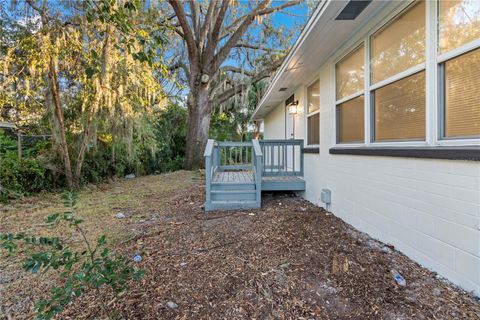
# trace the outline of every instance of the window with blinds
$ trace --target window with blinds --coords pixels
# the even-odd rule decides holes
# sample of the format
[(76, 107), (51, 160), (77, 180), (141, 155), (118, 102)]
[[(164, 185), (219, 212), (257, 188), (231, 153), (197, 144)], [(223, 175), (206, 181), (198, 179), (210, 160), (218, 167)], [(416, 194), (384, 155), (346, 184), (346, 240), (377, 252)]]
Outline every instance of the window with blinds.
[(392, 21), (373, 35), (371, 39), (371, 84), (377, 83), (403, 71), (425, 62), (425, 1), (418, 1), (398, 16)]
[(336, 99), (339, 100), (347, 97), (363, 90), (364, 86), (364, 46), (362, 45), (354, 50), (336, 64)]
[(313, 115), (308, 117), (307, 122), (307, 131), (308, 129), (307, 136), (307, 144), (310, 145), (318, 145), (320, 141), (319, 138), (320, 138), (319, 133), (319, 123), (320, 117), (319, 113), (317, 113)]
[(364, 143), (364, 96), (362, 95), (346, 102), (342, 103), (337, 106), (337, 118), (338, 138), (338, 142), (343, 143)]
[(307, 145), (318, 145), (320, 141), (319, 138), (319, 124), (320, 116), (319, 112), (320, 106), (320, 84), (318, 79), (313, 83), (307, 87)]
[[(439, 1), (438, 8), (438, 52), (442, 77), (443, 100), (443, 138), (480, 138), (480, 47), (472, 50), (471, 46), (465, 50), (464, 46), (480, 39), (480, 0), (458, 0), (456, 1)], [(446, 62), (442, 60), (442, 54), (449, 52)]]
[(337, 63), (335, 67), (336, 85), (336, 90), (337, 130), (337, 142), (342, 143), (365, 143), (364, 113), (365, 107), (364, 90), (365, 86), (364, 77), (364, 68), (365, 54), (364, 43), (356, 48)]
[(449, 138), (468, 137), (480, 137), (480, 48), (444, 62), (444, 84), (445, 90), (444, 94), (445, 112), (445, 137)]
[[(352, 50), (335, 64), (335, 98), (337, 142), (356, 144), (360, 143), (384, 145), (422, 145), (426, 142), (433, 145), (477, 145), (480, 138), (480, 0), (439, 0), (433, 1), (417, 0), (406, 3), (393, 18), (378, 28), (366, 34), (361, 45)], [(438, 47), (426, 50), (427, 38)], [(427, 133), (427, 122), (432, 128), (438, 128), (438, 132)], [(432, 28), (426, 28), (427, 20), (432, 22)], [(313, 125), (307, 118), (307, 127)], [(365, 117), (370, 127), (365, 127)], [(437, 61), (433, 65), (425, 61)], [(401, 140), (411, 142), (398, 144)], [(370, 62), (365, 66), (364, 60)]]
[(374, 133), (376, 141), (405, 140), (421, 140), (425, 139), (425, 106), (426, 102), (425, 95), (425, 72), (423, 71), (380, 88), (375, 91), (374, 95), (375, 99), (374, 103), (375, 121)]
[[(371, 80), (372, 84), (382, 81), (387, 84), (372, 90), (372, 96), (374, 116), (374, 123), (373, 140), (377, 142), (407, 140), (425, 140), (426, 122), (425, 112), (426, 108), (425, 71), (417, 71), (426, 68), (421, 64), (425, 62), (425, 1), (416, 1), (384, 27), (371, 36)], [(406, 73), (402, 78), (398, 79), (399, 73)]]
[(439, 9), (439, 13), (438, 17), (439, 23), (439, 34), (438, 49), (441, 54), (450, 51), (470, 42), (480, 38), (480, 0), (460, 0), (450, 1), (439, 1), (438, 5)]

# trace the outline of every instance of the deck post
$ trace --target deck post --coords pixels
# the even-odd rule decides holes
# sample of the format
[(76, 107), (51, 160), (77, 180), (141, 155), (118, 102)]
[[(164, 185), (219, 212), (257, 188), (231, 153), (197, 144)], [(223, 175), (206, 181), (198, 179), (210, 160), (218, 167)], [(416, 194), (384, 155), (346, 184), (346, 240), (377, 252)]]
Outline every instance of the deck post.
[(304, 157), (303, 142), (300, 146), (300, 176), (304, 177)]
[(215, 146), (215, 142), (213, 139), (209, 139), (206, 146), (204, 154), (205, 160), (205, 180), (206, 196), (205, 209), (209, 209), (208, 208), (211, 204), (211, 182), (213, 173), (212, 166), (212, 157), (214, 152)]
[(253, 147), (254, 161), (255, 174), (256, 190), (256, 201), (258, 206), (260, 207), (261, 205), (261, 188), (262, 182), (263, 160), (263, 154), (258, 140), (254, 139), (255, 140), (252, 140)]

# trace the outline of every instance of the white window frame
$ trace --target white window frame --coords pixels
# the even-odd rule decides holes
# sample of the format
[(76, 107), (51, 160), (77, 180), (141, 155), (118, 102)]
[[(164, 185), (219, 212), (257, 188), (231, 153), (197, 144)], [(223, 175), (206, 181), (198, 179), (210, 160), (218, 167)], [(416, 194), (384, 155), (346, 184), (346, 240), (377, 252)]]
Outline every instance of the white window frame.
[[(331, 60), (333, 64), (334, 99), (335, 103), (334, 116), (334, 145), (338, 147), (359, 147), (370, 146), (374, 147), (447, 146), (480, 146), (480, 138), (446, 138), (442, 137), (443, 129), (443, 106), (439, 99), (440, 91), (440, 86), (438, 76), (438, 70), (441, 64), (449, 60), (476, 49), (480, 49), (480, 39), (476, 39), (450, 51), (442, 54), (438, 54), (439, 21), (438, 16), (439, 12), (438, 1), (425, 1), (425, 33), (426, 39), (425, 62), (410, 68), (375, 84), (371, 86), (371, 39), (374, 34), (389, 24), (400, 14), (413, 4), (416, 0), (410, 0), (398, 6), (393, 10), (389, 7), (390, 12), (383, 18), (379, 18), (375, 24), (366, 32), (358, 33), (363, 35), (355, 36), (342, 46), (347, 48), (342, 54)], [(372, 91), (379, 88), (424, 70), (426, 83), (425, 140), (415, 140), (373, 141), (374, 123), (371, 96)], [(362, 44), (364, 45), (365, 60), (364, 65), (364, 90), (338, 100), (336, 98), (336, 64)], [(364, 113), (365, 139), (364, 143), (339, 143), (338, 138), (338, 128), (337, 109), (338, 105), (364, 94), (365, 109)]]
[[(371, 98), (374, 94), (374, 91), (395, 82), (406, 78), (420, 72), (425, 71), (425, 77), (427, 77), (426, 72), (427, 50), (428, 45), (426, 37), (427, 37), (427, 26), (428, 22), (425, 19), (425, 58), (425, 62), (419, 64), (411, 67), (401, 72), (380, 81), (372, 85), (371, 49), (373, 36), (377, 33), (388, 27), (392, 23), (403, 13), (410, 9), (414, 5), (416, 1), (412, 1), (401, 8), (391, 17), (372, 32), (370, 32), (366, 40), (368, 44), (368, 56), (366, 53), (366, 60), (368, 60), (369, 70), (369, 74), (365, 76), (368, 80), (368, 86), (366, 91), (366, 95), (369, 99), (366, 110), (368, 110), (370, 121), (369, 129), (370, 133), (370, 141), (371, 146), (379, 146), (395, 144), (396, 145), (421, 146), (426, 146), (428, 139), (428, 132), (427, 123), (425, 125), (425, 139), (421, 140), (403, 139), (399, 139), (388, 141), (375, 141), (375, 124), (376, 120), (374, 110), (375, 106)], [(428, 118), (427, 103), (425, 100), (425, 115), (426, 123)], [(428, 1), (425, 1), (424, 5), (426, 6), (425, 11), (427, 11)], [(425, 99), (428, 95), (425, 89)], [(427, 87), (427, 80), (425, 85)]]
[(458, 57), (471, 51), (480, 50), (480, 39), (476, 39), (442, 54), (440, 54), (438, 46), (439, 32), (439, 8), (438, 1), (433, 1), (431, 7), (433, 19), (433, 29), (435, 42), (435, 46), (432, 55), (432, 59), (434, 62), (433, 68), (437, 74), (436, 89), (436, 94), (435, 96), (438, 102), (437, 105), (435, 118), (437, 123), (436, 136), (436, 143), (441, 146), (476, 146), (480, 145), (480, 137), (445, 137), (444, 134), (445, 124), (444, 120), (445, 106), (441, 97), (445, 93), (441, 90), (440, 81), (444, 80), (438, 78), (438, 71), (443, 63), (447, 61)]
[[(319, 143), (317, 144), (308, 144), (309, 139), (308, 132), (309, 132), (308, 127), (308, 118), (317, 114), (320, 114), (320, 110), (321, 108), (319, 103), (318, 109), (311, 113), (309, 113), (308, 106), (309, 106), (308, 93), (308, 88), (312, 85), (317, 81), (320, 83), (320, 78), (317, 76), (314, 80), (310, 81), (305, 87), (305, 93), (304, 91), (305, 97), (305, 135), (306, 139), (305, 144), (308, 147), (319, 147), (320, 143), (320, 137), (319, 139)], [(319, 86), (319, 101), (320, 99), (320, 84)], [(319, 131), (320, 129), (320, 115), (319, 116)], [(319, 138), (320, 136), (320, 131), (319, 133)]]
[[(365, 90), (361, 90), (350, 95), (337, 100), (336, 74), (336, 65), (340, 62), (346, 57), (363, 46), (365, 54), (366, 50), (366, 42), (364, 38), (359, 41), (355, 42), (355, 44), (349, 47), (349, 48), (346, 52), (336, 59), (334, 61), (334, 75), (333, 79), (334, 87), (335, 106), (334, 111), (334, 133), (335, 145), (343, 147), (354, 147), (365, 146), (365, 140), (362, 142), (339, 142), (339, 133), (338, 122), (339, 120), (337, 116), (338, 110), (338, 106), (341, 104), (366, 94), (365, 93)], [(364, 79), (366, 79), (366, 66), (364, 60)], [(366, 123), (364, 118), (364, 128), (366, 128)], [(366, 115), (366, 109), (364, 109), (364, 115)], [(366, 136), (364, 132), (364, 139)], [(364, 99), (365, 102), (365, 96)]]

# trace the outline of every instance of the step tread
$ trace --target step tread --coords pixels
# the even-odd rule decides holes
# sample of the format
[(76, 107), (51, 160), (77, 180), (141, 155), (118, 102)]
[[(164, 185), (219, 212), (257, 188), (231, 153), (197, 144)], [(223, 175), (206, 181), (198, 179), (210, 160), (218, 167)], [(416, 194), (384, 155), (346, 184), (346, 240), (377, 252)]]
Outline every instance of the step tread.
[(235, 204), (239, 203), (246, 204), (253, 204), (258, 203), (254, 200), (212, 200), (211, 203), (216, 204)]
[(256, 193), (257, 190), (244, 190), (238, 189), (240, 190), (212, 190), (209, 192), (214, 193), (223, 193), (227, 194), (242, 193)]
[(211, 182), (212, 186), (213, 184), (218, 185), (254, 185), (257, 183), (253, 182)]

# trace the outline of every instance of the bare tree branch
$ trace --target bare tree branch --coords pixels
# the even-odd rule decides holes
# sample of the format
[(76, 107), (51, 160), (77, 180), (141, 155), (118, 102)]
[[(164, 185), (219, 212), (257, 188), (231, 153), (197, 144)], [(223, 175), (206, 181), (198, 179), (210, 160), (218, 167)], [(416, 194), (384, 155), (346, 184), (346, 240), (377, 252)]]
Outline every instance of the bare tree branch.
[(270, 76), (272, 72), (276, 70), (280, 66), (283, 61), (283, 57), (282, 59), (276, 61), (270, 66), (264, 69), (251, 78), (248, 82), (235, 86), (229, 89), (214, 97), (212, 100), (214, 100), (216, 104), (220, 104), (225, 102), (237, 94), (241, 92), (249, 86), (261, 80)]
[(206, 40), (208, 30), (211, 23), (214, 10), (217, 6), (217, 0), (211, 0), (208, 8), (207, 13), (205, 16), (204, 21), (200, 29), (200, 33), (198, 39), (199, 44), (203, 49), (205, 38)]
[(286, 8), (289, 7), (299, 4), (303, 1), (301, 0), (290, 0), (292, 1), (284, 2), (283, 4), (276, 7), (273, 7), (265, 9), (259, 12), (258, 12), (257, 16), (260, 16), (272, 13), (277, 12)]
[[(224, 21), (225, 15), (227, 11), (230, 0), (223, 0), (223, 1), (217, 15), (214, 17), (215, 23), (210, 33), (208, 33), (208, 45), (203, 55), (203, 61), (211, 61), (214, 55), (216, 48), (218, 44), (220, 31)], [(218, 68), (218, 67), (214, 70), (211, 71), (215, 72)]]
[(270, 52), (277, 52), (281, 53), (286, 51), (284, 50), (282, 50), (265, 47), (257, 45), (254, 45), (246, 43), (238, 43), (233, 47), (241, 48), (245, 48), (249, 49), (260, 50)]
[(212, 58), (211, 64), (213, 67), (213, 69), (217, 69), (221, 65), (228, 55), (235, 44), (238, 43), (241, 38), (254, 20), (257, 13), (265, 9), (271, 2), (271, 0), (264, 0), (254, 9), (246, 16), (240, 25), (235, 31), (232, 36), (228, 39), (226, 44), (221, 48), (216, 56)]
[(212, 65), (214, 69), (218, 68), (223, 62), (227, 57), (231, 50), (233, 46), (238, 43), (248, 28), (256, 17), (276, 12), (289, 7), (299, 4), (302, 0), (292, 0), (275, 7), (267, 8), (271, 1), (272, 0), (265, 0), (259, 4), (256, 9), (252, 10), (245, 18), (238, 28), (237, 28), (233, 34), (228, 40), (226, 44), (219, 50), (218, 54), (214, 57), (212, 61)]
[(220, 71), (227, 72), (231, 72), (243, 74), (251, 77), (255, 76), (255, 73), (250, 71), (245, 70), (241, 68), (233, 66), (224, 66), (220, 68)]
[(189, 73), (188, 66), (181, 60), (179, 60), (170, 66), (168, 68), (169, 71), (172, 72), (176, 71), (178, 69), (182, 69), (187, 77), (189, 77)]
[(173, 9), (177, 17), (179, 23), (183, 31), (185, 41), (187, 45), (189, 58), (192, 62), (197, 60), (197, 48), (195, 44), (195, 39), (192, 31), (188, 23), (186, 14), (183, 7), (183, 3), (176, 0), (168, 0), (169, 4)]
[[(194, 36), (198, 35), (199, 31), (199, 17), (198, 2), (194, 0), (191, 0), (188, 2), (190, 7), (192, 24), (193, 28), (193, 32)], [(196, 40), (198, 40), (197, 36), (196, 38), (195, 36)]]

